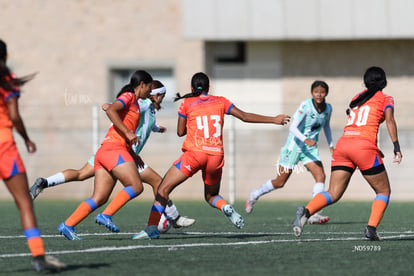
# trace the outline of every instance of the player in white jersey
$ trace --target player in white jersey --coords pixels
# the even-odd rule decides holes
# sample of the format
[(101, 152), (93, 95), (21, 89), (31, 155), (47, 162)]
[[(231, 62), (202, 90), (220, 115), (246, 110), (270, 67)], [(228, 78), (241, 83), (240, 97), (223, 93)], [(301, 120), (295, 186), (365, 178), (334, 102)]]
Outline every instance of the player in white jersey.
[[(166, 94), (166, 90), (163, 84), (159, 80), (154, 80), (152, 84), (152, 90), (149, 99), (139, 99), (138, 102), (140, 109), (140, 123), (135, 133), (139, 138), (139, 143), (131, 148), (135, 154), (131, 154), (135, 159), (140, 176), (143, 182), (147, 183), (153, 188), (154, 194), (162, 180), (160, 175), (142, 161), (139, 155), (150, 135), (151, 131), (162, 133), (166, 131), (165, 127), (156, 124), (156, 110), (161, 109), (161, 104)], [(43, 191), (43, 189), (74, 181), (82, 181), (94, 176), (94, 158), (94, 154), (80, 170), (68, 169), (45, 178), (37, 178), (35, 182), (29, 190), (33, 200)], [(178, 228), (191, 226), (196, 220), (181, 216), (174, 203), (169, 201), (165, 212), (173, 227)], [(111, 221), (106, 221), (108, 229), (112, 231), (114, 225), (110, 225)], [(95, 220), (102, 218), (99, 213)], [(161, 232), (165, 232), (169, 229), (160, 229)], [(105, 109), (108, 104), (104, 104), (102, 108)], [(160, 227), (165, 227), (169, 224), (160, 225)], [(161, 219), (165, 222), (165, 217)], [(97, 223), (102, 224), (99, 220)]]
[[(139, 138), (139, 143), (132, 146), (134, 152), (138, 155), (142, 150), (146, 142), (149, 137), (151, 132), (164, 132), (166, 128), (161, 127), (156, 124), (156, 116), (155, 118), (156, 111), (154, 106), (152, 100), (147, 98), (148, 99), (139, 99), (138, 101), (140, 108), (140, 113), (143, 118), (140, 121), (139, 125), (137, 129), (136, 134)], [(154, 94), (154, 96), (158, 95), (164, 97), (165, 94)]]
[[(247, 213), (252, 213), (255, 204), (261, 196), (275, 190), (283, 187), (292, 173), (299, 168), (297, 166), (300, 161), (310, 172), (315, 180), (313, 191), (313, 196), (320, 192), (324, 191), (326, 178), (322, 162), (321, 162), (317, 145), (320, 131), (323, 129), (332, 154), (334, 148), (330, 125), (330, 120), (332, 112), (332, 106), (328, 103), (326, 103), (325, 99), (329, 91), (328, 85), (323, 81), (315, 80), (311, 86), (311, 90), (312, 98), (303, 101), (292, 117), (289, 133), (286, 143), (282, 148), (277, 170), (277, 175), (275, 179), (270, 179), (264, 183), (261, 187), (252, 191), (245, 205), (245, 209)], [(329, 217), (316, 213), (307, 222), (311, 224), (321, 224), (329, 221)]]

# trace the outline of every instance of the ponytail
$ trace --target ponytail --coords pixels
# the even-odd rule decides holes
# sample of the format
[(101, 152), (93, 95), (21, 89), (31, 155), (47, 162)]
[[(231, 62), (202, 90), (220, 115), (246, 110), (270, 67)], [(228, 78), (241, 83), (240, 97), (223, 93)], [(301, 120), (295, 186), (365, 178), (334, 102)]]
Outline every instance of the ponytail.
[(198, 89), (190, 93), (186, 94), (182, 96), (181, 97), (180, 93), (176, 93), (176, 97), (174, 98), (174, 102), (185, 98), (196, 97), (200, 96), (201, 95), (203, 91), (200, 89)]
[(126, 84), (128, 85), (124, 85), (120, 91), (118, 93), (116, 97), (117, 98), (123, 94), (123, 93), (128, 92), (133, 92), (133, 89), (132, 89), (130, 84)]
[(204, 73), (201, 72), (194, 74), (191, 81), (192, 92), (184, 95), (185, 96), (181, 96), (178, 92), (175, 97), (174, 101), (177, 101), (184, 98), (194, 97), (198, 97), (199, 96), (204, 92), (204, 93), (208, 93), (209, 89), (209, 79), (207, 75)]
[(4, 60), (0, 60), (0, 87), (8, 91), (14, 90), (23, 85), (27, 82), (33, 79), (37, 73), (34, 73), (23, 77), (17, 78), (13, 77), (10, 71)]
[(367, 88), (367, 90), (362, 93), (355, 99), (350, 102), (349, 107), (346, 111), (347, 115), (349, 115), (351, 109), (361, 106), (374, 96), (376, 92), (381, 91), (386, 87), (387, 83), (385, 72), (382, 68), (373, 66), (367, 69), (364, 75), (364, 83)]
[(2, 40), (0, 38), (0, 87), (4, 89), (4, 90), (11, 91), (16, 89), (20, 86), (24, 85), (27, 82), (33, 79), (36, 74), (36, 73), (32, 74), (19, 78), (13, 77), (13, 76), (10, 71), (10, 70), (6, 64), (7, 54), (7, 47), (6, 43)]
[(355, 108), (362, 105), (375, 95), (377, 91), (383, 90), (382, 89), (380, 85), (375, 84), (372, 86), (370, 86), (367, 90), (362, 93), (355, 99), (350, 102), (349, 107), (351, 109)]

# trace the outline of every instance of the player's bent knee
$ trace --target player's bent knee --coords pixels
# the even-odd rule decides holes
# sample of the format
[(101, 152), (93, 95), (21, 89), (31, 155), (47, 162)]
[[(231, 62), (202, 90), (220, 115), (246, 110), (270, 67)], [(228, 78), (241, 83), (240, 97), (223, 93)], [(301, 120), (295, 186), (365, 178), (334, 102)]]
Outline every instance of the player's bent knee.
[(130, 186), (132, 187), (132, 188), (136, 194), (136, 196), (140, 195), (143, 191), (144, 190), (143, 187), (142, 183), (140, 184)]

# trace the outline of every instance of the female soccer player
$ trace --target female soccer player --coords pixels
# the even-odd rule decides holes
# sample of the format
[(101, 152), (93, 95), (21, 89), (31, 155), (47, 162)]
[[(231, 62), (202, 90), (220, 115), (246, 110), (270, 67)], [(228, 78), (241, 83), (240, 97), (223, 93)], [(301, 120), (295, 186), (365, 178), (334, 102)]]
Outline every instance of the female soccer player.
[(270, 123), (284, 125), (290, 120), (288, 115), (280, 115), (273, 117), (244, 112), (236, 107), (226, 98), (209, 94), (209, 79), (207, 75), (201, 72), (196, 74), (192, 77), (191, 84), (192, 93), (182, 96), (178, 95), (177, 99), (185, 98), (178, 111), (178, 119), (177, 134), (181, 137), (187, 135), (182, 147), (183, 153), (174, 163), (167, 172), (160, 185), (151, 210), (146, 229), (134, 235), (131, 239), (151, 239), (158, 238), (160, 234), (157, 228), (160, 218), (167, 204), (169, 196), (173, 189), (200, 170), (203, 178), (205, 191), (205, 200), (214, 208), (221, 210), (237, 228), (244, 228), (244, 219), (234, 209), (231, 205), (227, 203), (219, 193), (222, 173), (222, 168), (224, 163), (222, 131), (224, 120), (224, 114), (230, 114), (245, 122), (258, 123)]
[(379, 125), (385, 120), (389, 135), (394, 145), (394, 162), (400, 164), (402, 157), (397, 132), (397, 126), (394, 116), (394, 101), (391, 96), (385, 95), (382, 91), (387, 85), (386, 75), (383, 69), (379, 67), (371, 67), (366, 70), (363, 79), (367, 89), (354, 97), (351, 102), (347, 111), (348, 119), (343, 134), (337, 143), (332, 159), (330, 185), (328, 191), (319, 193), (304, 207), (298, 207), (293, 227), (295, 235), (300, 236), (309, 217), (323, 208), (336, 202), (341, 198), (347, 187), (354, 171), (358, 167), (364, 177), (376, 194), (372, 207), (365, 233), (367, 239), (375, 241), (380, 240), (376, 230), (383, 216), (388, 204), (391, 190), (389, 180), (382, 159), (382, 154), (377, 145), (377, 137)]
[[(58, 231), (69, 240), (78, 240), (82, 239), (76, 233), (75, 226), (88, 216), (89, 214), (102, 205), (106, 203), (115, 185), (118, 178), (125, 188), (119, 191), (107, 208), (111, 208), (111, 212), (118, 210), (130, 200), (139, 195), (143, 190), (143, 186), (134, 159), (130, 153), (132, 145), (140, 142), (135, 132), (138, 126), (140, 118), (140, 112), (137, 100), (148, 98), (151, 91), (151, 84), (153, 80), (151, 76), (148, 72), (141, 70), (137, 70), (132, 76), (129, 83), (122, 88), (117, 99), (106, 110), (107, 115), (113, 124), (110, 128), (95, 156), (94, 163), (95, 176), (94, 185), (94, 191), (92, 197), (87, 199), (79, 205), (77, 209), (63, 222), (58, 227)], [(107, 220), (111, 220), (111, 217), (106, 217)], [(115, 228), (113, 231), (117, 232)]]
[(16, 78), (10, 71), (6, 64), (7, 56), (7, 46), (5, 42), (0, 39), (0, 179), (3, 179), (8, 189), (12, 195), (20, 213), (20, 217), (26, 239), (33, 258), (32, 265), (35, 271), (41, 271), (45, 270), (58, 271), (66, 266), (50, 256), (45, 257), (45, 250), (43, 240), (39, 229), (36, 220), (31, 199), (29, 193), (27, 176), (24, 165), (19, 153), (13, 137), (13, 126), (24, 140), (27, 149), (30, 154), (36, 152), (36, 145), (30, 139), (28, 135), (23, 121), (19, 113), (18, 102), (20, 95), (19, 87), (33, 78), (33, 75), (21, 78)]
[[(325, 183), (325, 172), (319, 154), (317, 144), (320, 130), (324, 129), (325, 135), (332, 154), (334, 149), (333, 144), (330, 125), (330, 120), (332, 112), (332, 108), (330, 104), (325, 101), (329, 91), (329, 88), (325, 81), (315, 80), (311, 86), (311, 92), (312, 98), (303, 101), (292, 117), (292, 119), (286, 144), (281, 149), (279, 165), (277, 169), (277, 174), (276, 178), (267, 180), (261, 187), (252, 191), (245, 205), (245, 210), (248, 214), (252, 212), (255, 204), (261, 196), (277, 189), (283, 188), (299, 161), (310, 171), (315, 181), (313, 189), (313, 196), (320, 192), (324, 191)], [(307, 222), (311, 224), (322, 224), (329, 221), (329, 217), (316, 213)]]
[[(153, 188), (154, 196), (161, 181), (161, 176), (150, 167), (144, 163), (139, 156), (140, 153), (147, 141), (152, 131), (162, 133), (166, 131), (165, 127), (156, 124), (156, 110), (161, 110), (161, 104), (165, 96), (166, 92), (165, 86), (158, 80), (153, 80), (151, 87), (150, 99), (139, 99), (138, 102), (140, 109), (140, 120), (139, 125), (135, 132), (141, 142), (137, 145), (133, 145), (131, 155), (136, 158), (138, 171), (143, 182), (148, 184)], [(33, 200), (46, 188), (52, 187), (73, 181), (82, 181), (94, 176), (94, 161), (95, 155), (93, 155), (80, 170), (71, 169), (67, 169), (46, 178), (37, 178), (35, 182), (30, 189)], [(172, 223), (173, 227), (178, 228), (191, 226), (196, 220), (181, 215), (173, 202), (171, 200), (166, 209), (166, 215)], [(111, 231), (118, 232), (119, 228), (113, 223), (111, 219), (107, 219), (107, 216), (113, 216), (104, 211), (95, 217), (96, 222), (107, 227)], [(103, 108), (105, 111), (109, 105), (104, 103)], [(161, 223), (160, 227), (164, 226)], [(112, 210), (115, 212), (119, 210)]]

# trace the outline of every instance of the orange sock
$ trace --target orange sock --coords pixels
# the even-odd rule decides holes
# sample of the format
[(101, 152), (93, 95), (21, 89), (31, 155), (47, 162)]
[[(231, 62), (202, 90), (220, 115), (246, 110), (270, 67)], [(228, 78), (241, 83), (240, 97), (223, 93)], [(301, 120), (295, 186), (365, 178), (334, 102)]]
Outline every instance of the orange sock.
[(24, 230), (25, 237), (26, 236), (29, 249), (30, 250), (33, 257), (39, 256), (41, 255), (45, 255), (44, 243), (39, 230), (38, 228), (33, 228), (29, 229)]
[(322, 192), (317, 194), (316, 194), (306, 207), (309, 211), (310, 215), (312, 215), (314, 214), (323, 208), (331, 204), (332, 204), (332, 199), (329, 193), (327, 192)]
[(86, 201), (82, 202), (74, 212), (69, 216), (65, 222), (66, 226), (74, 226), (81, 222), (84, 219), (97, 208), (97, 206), (95, 202), (91, 199), (87, 199)]
[(119, 191), (112, 201), (110, 203), (105, 209), (102, 213), (103, 214), (107, 215), (112, 216), (129, 201), (137, 196), (137, 195), (133, 189), (129, 186), (122, 189), (124, 190)]
[(218, 195), (216, 196), (212, 199), (212, 201), (211, 206), (220, 210), (222, 210), (222, 208), (223, 206), (229, 204), (221, 197), (223, 196)]
[(375, 198), (371, 208), (371, 214), (368, 223), (369, 226), (372, 226), (376, 228), (379, 224), (381, 220), (388, 205), (389, 200), (388, 196), (382, 194), (378, 194)]

